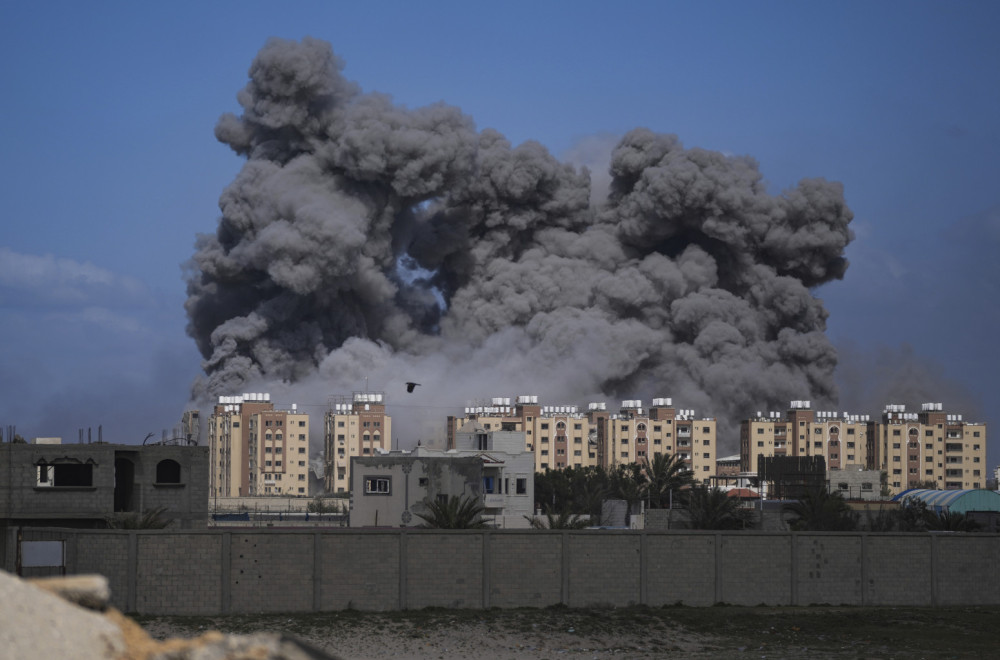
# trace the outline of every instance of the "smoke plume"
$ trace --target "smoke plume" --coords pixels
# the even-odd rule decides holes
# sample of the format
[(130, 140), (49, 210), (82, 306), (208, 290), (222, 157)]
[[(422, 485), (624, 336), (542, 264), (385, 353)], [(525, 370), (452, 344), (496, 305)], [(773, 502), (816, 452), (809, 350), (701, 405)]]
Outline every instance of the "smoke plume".
[[(537, 393), (551, 404), (661, 396), (731, 424), (752, 410), (786, 405), (789, 399), (833, 400), (836, 353), (825, 335), (826, 310), (809, 289), (844, 275), (851, 214), (839, 184), (810, 178), (779, 195), (770, 195), (754, 160), (683, 146), (677, 137), (637, 128), (624, 136), (611, 153), (606, 197), (591, 201), (591, 172), (559, 161), (536, 141), (513, 146), (495, 129), (480, 130), (458, 108), (441, 104), (409, 110), (381, 94), (365, 93), (342, 75), (343, 64), (325, 42), (307, 38), (300, 42), (271, 39), (254, 59), (246, 87), (238, 94), (242, 115), (224, 114), (215, 135), (247, 161), (220, 199), (221, 216), (216, 233), (199, 236), (188, 279), (188, 330), (204, 357), (205, 377), (195, 384), (196, 398), (245, 391), (254, 383), (283, 383), (316, 402), (359, 387), (366, 378), (398, 404), (394, 428), (400, 437), (416, 439), (419, 413), (442, 418), (475, 397)], [(401, 394), (407, 379), (423, 383), (414, 395)]]

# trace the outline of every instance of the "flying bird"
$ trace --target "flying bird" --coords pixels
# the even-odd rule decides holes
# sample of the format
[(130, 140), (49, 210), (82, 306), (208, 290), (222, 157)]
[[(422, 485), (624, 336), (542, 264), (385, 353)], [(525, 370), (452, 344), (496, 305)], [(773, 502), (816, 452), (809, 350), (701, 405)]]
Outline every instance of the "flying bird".
[(406, 384), (406, 388), (408, 393), (412, 393), (413, 392), (415, 387), (420, 385), (420, 383), (411, 382), (407, 382)]

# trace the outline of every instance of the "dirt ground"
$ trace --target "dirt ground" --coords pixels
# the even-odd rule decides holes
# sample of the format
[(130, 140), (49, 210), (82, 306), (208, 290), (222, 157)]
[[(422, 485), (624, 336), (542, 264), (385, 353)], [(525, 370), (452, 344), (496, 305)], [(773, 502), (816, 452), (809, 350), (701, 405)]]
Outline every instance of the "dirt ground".
[(197, 636), (211, 630), (237, 634), (275, 632), (290, 635), (336, 657), (352, 660), (383, 658), (431, 658), (441, 660), (477, 659), (637, 658), (996, 658), (1000, 652), (1000, 608), (859, 608), (837, 607), (782, 608), (771, 607), (631, 608), (572, 610), (559, 607), (543, 609), (487, 610), (454, 610), (432, 609), (382, 613), (347, 611), (317, 614), (260, 615), (247, 614), (218, 617), (134, 617), (156, 639)]

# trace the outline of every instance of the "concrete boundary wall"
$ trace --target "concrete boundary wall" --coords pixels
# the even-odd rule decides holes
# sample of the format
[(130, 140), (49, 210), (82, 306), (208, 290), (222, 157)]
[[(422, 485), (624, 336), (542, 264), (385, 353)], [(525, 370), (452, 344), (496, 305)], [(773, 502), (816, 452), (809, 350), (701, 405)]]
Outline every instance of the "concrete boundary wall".
[(944, 606), (1000, 604), (1000, 535), (753, 532), (496, 530), (482, 531), (404, 530), (279, 530), (129, 531), (21, 528), (22, 540), (63, 540), (66, 574), (101, 573), (110, 579), (113, 605), (123, 611), (144, 614), (203, 614), (328, 611), (351, 608), (380, 611), (434, 606), (454, 608), (659, 605), (766, 605)]

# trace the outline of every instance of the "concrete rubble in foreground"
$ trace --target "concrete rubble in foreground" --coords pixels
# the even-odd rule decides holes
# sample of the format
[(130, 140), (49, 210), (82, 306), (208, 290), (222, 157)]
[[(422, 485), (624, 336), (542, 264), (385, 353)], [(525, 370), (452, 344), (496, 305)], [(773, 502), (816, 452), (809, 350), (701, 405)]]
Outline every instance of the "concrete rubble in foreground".
[(96, 575), (24, 580), (0, 570), (0, 647), (8, 660), (25, 660), (48, 657), (82, 660), (239, 660), (250, 658), (257, 660), (336, 660), (333, 656), (311, 648), (298, 641), (277, 634), (227, 635), (217, 632), (209, 632), (192, 639), (154, 640), (136, 623), (108, 605), (110, 592), (106, 578)]

